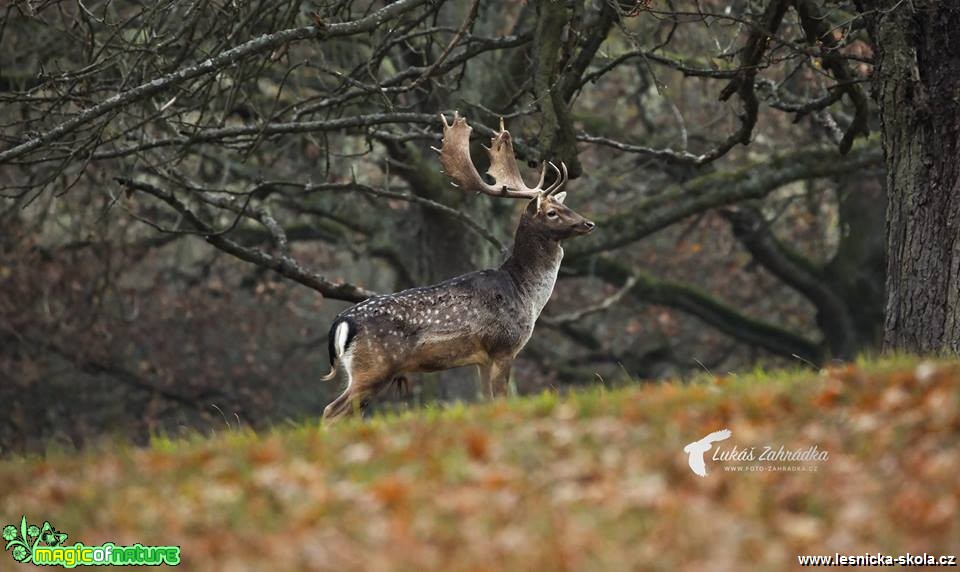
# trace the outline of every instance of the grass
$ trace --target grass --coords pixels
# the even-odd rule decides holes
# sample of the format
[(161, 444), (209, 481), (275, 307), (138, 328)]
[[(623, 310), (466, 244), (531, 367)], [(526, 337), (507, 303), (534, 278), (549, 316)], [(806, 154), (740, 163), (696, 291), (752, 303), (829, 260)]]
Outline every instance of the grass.
[[(901, 357), (838, 367), (822, 371), (765, 372), (605, 390), (600, 388), (560, 396), (551, 393), (474, 406), (435, 407), (324, 428), (312, 423), (257, 434), (243, 430), (183, 440), (158, 439), (142, 450), (113, 443), (86, 451), (0, 461), (0, 524), (50, 521), (73, 542), (182, 546), (182, 568), (190, 570), (560, 570), (775, 570), (796, 568), (798, 554), (960, 553), (960, 457), (960, 362), (923, 362)], [(732, 437), (714, 448), (780, 446), (799, 450), (814, 445), (830, 454), (825, 462), (800, 464), (806, 471), (733, 472), (708, 457), (706, 478), (692, 474), (683, 446), (721, 428), (730, 428)], [(14, 565), (8, 554), (0, 554), (0, 563)]]

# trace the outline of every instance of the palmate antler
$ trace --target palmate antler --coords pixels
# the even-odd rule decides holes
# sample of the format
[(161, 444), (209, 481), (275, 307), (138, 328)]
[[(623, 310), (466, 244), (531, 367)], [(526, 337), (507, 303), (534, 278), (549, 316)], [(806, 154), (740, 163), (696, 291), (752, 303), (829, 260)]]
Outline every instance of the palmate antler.
[[(520, 174), (512, 145), (510, 133), (504, 128), (503, 119), (500, 120), (500, 130), (491, 140), (491, 146), (487, 148), (490, 158), (490, 165), (486, 173), (494, 180), (494, 184), (488, 184), (477, 171), (470, 156), (469, 146), (471, 127), (456, 111), (452, 123), (447, 123), (445, 116), (440, 114), (444, 124), (442, 148), (438, 150), (444, 171), (452, 180), (455, 186), (469, 192), (483, 193), (499, 197), (529, 199), (548, 196), (557, 193), (567, 182), (567, 168), (562, 162), (560, 169), (550, 161), (543, 165), (537, 186), (528, 188)], [(548, 166), (557, 174), (557, 180), (547, 188), (543, 187)]]

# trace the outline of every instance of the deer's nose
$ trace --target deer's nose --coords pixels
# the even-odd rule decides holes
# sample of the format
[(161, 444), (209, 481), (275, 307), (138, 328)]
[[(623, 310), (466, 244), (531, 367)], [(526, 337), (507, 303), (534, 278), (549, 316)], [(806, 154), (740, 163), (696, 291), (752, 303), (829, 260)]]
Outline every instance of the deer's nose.
[(584, 221), (582, 224), (585, 229), (589, 232), (593, 230), (596, 226), (594, 222), (590, 221)]

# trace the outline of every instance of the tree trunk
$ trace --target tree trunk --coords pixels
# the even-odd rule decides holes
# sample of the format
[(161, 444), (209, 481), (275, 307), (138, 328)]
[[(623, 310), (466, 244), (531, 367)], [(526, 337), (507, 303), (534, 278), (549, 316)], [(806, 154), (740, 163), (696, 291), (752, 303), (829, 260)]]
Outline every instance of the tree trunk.
[(886, 263), (886, 242), (882, 232), (885, 223), (887, 198), (882, 178), (871, 176), (867, 177), (861, 174), (839, 177), (836, 179), (840, 229), (840, 239), (836, 253), (824, 268), (825, 279), (830, 288), (842, 298), (853, 322), (853, 333), (855, 337), (854, 354), (880, 349), (883, 341)]
[(888, 259), (884, 347), (888, 350), (901, 350), (925, 354), (960, 353), (960, 3), (931, 0), (885, 0), (877, 2), (859, 1), (860, 8), (867, 15), (876, 51), (875, 94), (880, 106), (888, 188), (887, 235)]

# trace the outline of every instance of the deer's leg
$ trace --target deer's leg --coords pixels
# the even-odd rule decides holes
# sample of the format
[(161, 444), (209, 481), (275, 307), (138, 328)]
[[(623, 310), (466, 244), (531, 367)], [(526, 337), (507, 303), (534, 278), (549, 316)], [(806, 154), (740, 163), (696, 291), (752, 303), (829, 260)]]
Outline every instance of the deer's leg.
[(491, 397), (504, 397), (508, 395), (509, 385), (509, 381), (513, 360), (512, 358), (502, 358), (491, 363), (489, 370), (489, 378)]
[(493, 362), (489, 362), (485, 363), (477, 364), (478, 370), (478, 374), (480, 385), (480, 390), (488, 400), (494, 397), (492, 381), (491, 375), (492, 371)]
[(362, 363), (347, 363), (348, 385), (345, 391), (325, 408), (323, 418), (325, 423), (347, 415), (358, 414), (365, 403), (374, 395), (389, 384), (396, 377), (384, 367), (372, 367)]
[(339, 396), (329, 404), (328, 404), (324, 410), (323, 419), (325, 423), (333, 420), (347, 412), (346, 407), (349, 404), (351, 396), (351, 391), (350, 386)]
[(325, 423), (330, 422), (344, 416), (355, 415), (360, 413), (367, 402), (371, 398), (381, 389), (387, 385), (392, 378), (386, 378), (382, 381), (362, 385), (357, 384), (350, 387), (340, 396), (325, 409), (323, 418)]
[(393, 376), (391, 383), (395, 388), (397, 396), (403, 398), (410, 398), (411, 392), (409, 380), (406, 375), (401, 374)]

